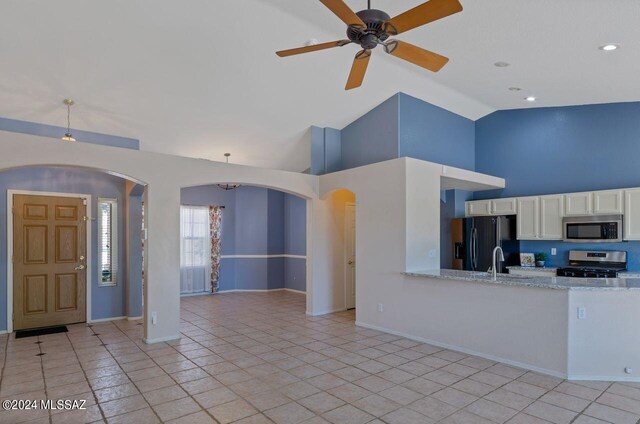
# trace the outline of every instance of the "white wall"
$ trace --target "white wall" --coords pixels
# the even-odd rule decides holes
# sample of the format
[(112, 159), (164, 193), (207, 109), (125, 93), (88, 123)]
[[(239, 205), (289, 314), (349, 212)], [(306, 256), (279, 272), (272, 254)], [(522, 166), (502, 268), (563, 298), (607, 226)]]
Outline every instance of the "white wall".
[[(571, 379), (602, 380), (610, 380), (614, 379), (640, 381), (640, 331), (638, 327), (640, 320), (640, 292), (624, 290), (620, 291), (571, 291), (568, 310), (569, 322), (569, 375)], [(578, 319), (577, 311), (579, 306), (586, 309), (586, 319)], [(631, 368), (634, 372), (627, 375), (624, 371), (625, 367)]]
[(426, 342), (563, 377), (567, 372), (567, 291), (521, 287), (516, 287), (460, 281), (401, 276), (390, 280), (377, 290), (376, 301), (384, 303), (384, 312), (366, 315), (363, 322), (357, 317), (361, 325), (403, 334)]

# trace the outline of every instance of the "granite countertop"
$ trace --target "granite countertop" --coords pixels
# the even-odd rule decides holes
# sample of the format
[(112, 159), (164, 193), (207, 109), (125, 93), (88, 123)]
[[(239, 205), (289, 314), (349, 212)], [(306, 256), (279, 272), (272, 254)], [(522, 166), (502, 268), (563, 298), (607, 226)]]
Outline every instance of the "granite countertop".
[(535, 271), (557, 271), (558, 267), (534, 267), (514, 266), (508, 266), (505, 268), (510, 269), (518, 270)]
[(640, 278), (640, 271), (626, 271), (622, 272), (619, 272), (618, 274), (619, 278)]
[(433, 270), (409, 272), (402, 273), (407, 276), (449, 280), (456, 280), (489, 284), (543, 288), (566, 290), (584, 290), (599, 291), (622, 290), (636, 290), (640, 291), (640, 278), (618, 278), (606, 279), (602, 278), (598, 279), (558, 277), (532, 277), (514, 276), (506, 274), (498, 274), (498, 281), (493, 281), (491, 275), (485, 272), (464, 271), (456, 270), (441, 270)]

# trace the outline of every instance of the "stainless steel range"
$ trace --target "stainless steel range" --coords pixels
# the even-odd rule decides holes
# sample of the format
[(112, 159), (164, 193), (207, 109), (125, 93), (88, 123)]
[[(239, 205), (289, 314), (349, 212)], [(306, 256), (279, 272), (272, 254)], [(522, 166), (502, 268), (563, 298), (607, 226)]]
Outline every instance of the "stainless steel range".
[(623, 251), (585, 251), (571, 250), (569, 256), (570, 266), (562, 267), (557, 270), (557, 275), (565, 277), (590, 278), (616, 278), (619, 272), (626, 271), (627, 267), (627, 252)]

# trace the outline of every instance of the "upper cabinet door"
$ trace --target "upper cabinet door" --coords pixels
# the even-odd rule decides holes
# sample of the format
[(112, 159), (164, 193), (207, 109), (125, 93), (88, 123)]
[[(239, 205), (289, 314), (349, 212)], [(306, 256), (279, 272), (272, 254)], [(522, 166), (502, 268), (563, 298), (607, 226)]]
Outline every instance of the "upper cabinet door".
[(551, 196), (544, 196), (540, 197), (540, 238), (547, 240), (562, 240), (563, 236), (564, 195), (553, 195)]
[(515, 198), (511, 198), (509, 199), (496, 199), (491, 202), (491, 211), (493, 215), (515, 215), (517, 212), (517, 203)]
[(539, 198), (536, 197), (517, 198), (517, 209), (518, 213), (517, 226), (517, 240), (535, 240), (539, 239)]
[(466, 216), (470, 217), (475, 216), (486, 216), (491, 215), (491, 200), (483, 200), (481, 201), (476, 201), (466, 202), (465, 207), (466, 208), (465, 212)]
[(624, 192), (621, 190), (610, 190), (608, 191), (599, 191), (593, 193), (593, 199), (594, 203), (593, 212), (595, 214), (622, 214), (624, 210)]
[(565, 200), (565, 216), (577, 216), (592, 215), (593, 193), (589, 192), (587, 193), (577, 193), (567, 194), (564, 196)]
[(625, 190), (624, 222), (623, 225), (624, 228), (625, 240), (640, 240), (640, 189)]

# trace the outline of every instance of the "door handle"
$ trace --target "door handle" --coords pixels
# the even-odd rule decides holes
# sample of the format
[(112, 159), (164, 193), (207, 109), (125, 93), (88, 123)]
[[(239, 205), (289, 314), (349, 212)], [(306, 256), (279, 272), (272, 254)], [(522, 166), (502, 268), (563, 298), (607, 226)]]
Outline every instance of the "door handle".
[(348, 263), (350, 265), (354, 265), (355, 263), (355, 261), (353, 260), (349, 260)]
[(83, 270), (85, 269), (85, 265), (80, 265), (78, 266), (77, 266), (73, 269), (78, 270)]

